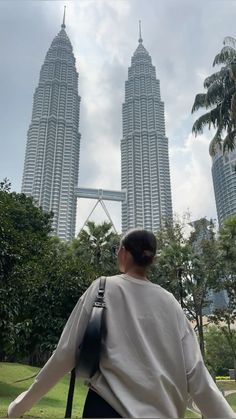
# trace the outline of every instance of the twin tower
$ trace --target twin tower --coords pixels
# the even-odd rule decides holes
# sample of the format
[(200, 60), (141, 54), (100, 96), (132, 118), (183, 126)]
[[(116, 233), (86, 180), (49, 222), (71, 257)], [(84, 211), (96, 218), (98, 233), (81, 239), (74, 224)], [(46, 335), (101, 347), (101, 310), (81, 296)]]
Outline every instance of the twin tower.
[(79, 132), (80, 97), (78, 93), (78, 74), (76, 69), (72, 46), (65, 29), (65, 14), (60, 32), (54, 39), (47, 53), (40, 72), (39, 83), (34, 94), (32, 117), (27, 136), (27, 140), (22, 187), (22, 192), (33, 197), (36, 203), (45, 211), (52, 211), (54, 215), (53, 220), (53, 226), (54, 234), (65, 240), (71, 240), (75, 235), (77, 197), (88, 197), (101, 198), (122, 201), (122, 231), (135, 227), (141, 227), (157, 232), (164, 220), (172, 218), (172, 208), (168, 148), (168, 140), (165, 133), (164, 104), (161, 100), (159, 79), (157, 81), (155, 68), (152, 64), (151, 58), (144, 46), (140, 31), (138, 45), (131, 59), (131, 65), (128, 70), (128, 79), (125, 83), (125, 100), (122, 111), (123, 121), (123, 137), (121, 141), (121, 191), (96, 190), (78, 187), (80, 144), (81, 136)]

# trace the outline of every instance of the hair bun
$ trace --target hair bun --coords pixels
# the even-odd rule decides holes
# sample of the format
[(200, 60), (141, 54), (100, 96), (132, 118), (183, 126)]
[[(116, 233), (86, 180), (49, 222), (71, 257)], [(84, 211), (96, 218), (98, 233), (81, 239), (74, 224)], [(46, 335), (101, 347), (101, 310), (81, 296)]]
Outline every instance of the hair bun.
[(129, 231), (122, 237), (121, 243), (131, 254), (134, 260), (134, 263), (140, 266), (147, 267), (152, 264), (156, 251), (156, 239), (154, 234), (150, 231), (142, 229), (137, 228)]
[(154, 255), (153, 251), (148, 250), (144, 250), (142, 256), (153, 257)]

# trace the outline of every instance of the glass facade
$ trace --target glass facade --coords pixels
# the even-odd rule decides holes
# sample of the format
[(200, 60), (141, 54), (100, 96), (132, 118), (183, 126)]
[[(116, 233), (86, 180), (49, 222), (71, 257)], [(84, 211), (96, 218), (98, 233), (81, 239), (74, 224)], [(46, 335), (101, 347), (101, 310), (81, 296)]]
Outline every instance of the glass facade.
[(75, 189), (78, 184), (80, 142), (79, 125), (80, 97), (78, 93), (78, 75), (75, 65), (75, 60), (71, 44), (65, 30), (65, 25), (63, 24), (60, 31), (51, 44), (40, 72), (39, 82), (34, 94), (32, 117), (27, 136), (27, 140), (22, 187), (22, 192), (33, 197), (35, 201), (44, 211), (53, 212), (53, 233), (63, 239), (68, 240), (72, 239), (75, 234), (76, 210), (76, 202)]
[(213, 149), (212, 144), (210, 147), (210, 154), (212, 158), (212, 173), (214, 189), (216, 204), (219, 226), (221, 226), (224, 220), (228, 217), (232, 215), (236, 214), (236, 148), (232, 151), (228, 151), (223, 154), (222, 148), (218, 146)]
[(149, 54), (143, 45), (143, 41), (140, 37), (138, 46), (131, 59), (131, 65), (128, 70), (128, 79), (125, 83), (125, 101), (122, 112), (123, 124), (123, 137), (121, 141), (121, 189), (127, 191), (127, 202), (122, 202), (122, 231), (135, 227), (142, 227), (156, 232), (161, 226), (164, 219), (172, 218), (172, 207), (168, 149), (168, 140), (165, 134), (164, 103), (161, 101), (160, 84), (156, 77), (156, 71)]

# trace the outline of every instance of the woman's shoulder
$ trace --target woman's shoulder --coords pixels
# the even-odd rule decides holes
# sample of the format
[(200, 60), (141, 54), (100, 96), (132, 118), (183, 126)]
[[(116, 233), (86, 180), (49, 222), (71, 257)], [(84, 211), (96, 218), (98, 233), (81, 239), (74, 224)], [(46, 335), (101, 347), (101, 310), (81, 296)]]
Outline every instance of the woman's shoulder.
[[(145, 280), (137, 279), (125, 274), (117, 274), (115, 275), (106, 277), (108, 285), (109, 283), (109, 288), (112, 288), (112, 286), (116, 287), (118, 285), (122, 285), (125, 287), (127, 283), (141, 285), (148, 291), (148, 289), (150, 293), (154, 293), (156, 296), (158, 295), (163, 298), (169, 300), (174, 300), (178, 305), (178, 303), (172, 293), (168, 291), (161, 286), (148, 280)], [(140, 288), (142, 287), (137, 287)]]

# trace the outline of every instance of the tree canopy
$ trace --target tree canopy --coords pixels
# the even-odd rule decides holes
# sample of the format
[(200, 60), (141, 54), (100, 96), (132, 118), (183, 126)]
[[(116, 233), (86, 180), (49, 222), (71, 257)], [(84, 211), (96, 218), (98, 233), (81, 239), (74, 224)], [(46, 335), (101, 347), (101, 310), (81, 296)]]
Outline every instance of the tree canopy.
[(10, 191), (10, 181), (4, 180), (0, 185), (0, 349), (0, 359), (17, 360), (24, 358), (34, 365), (42, 364), (54, 349), (63, 328), (69, 316), (77, 301), (93, 280), (101, 275), (112, 275), (118, 271), (113, 247), (119, 242), (119, 236), (113, 232), (111, 224), (105, 223), (98, 225), (90, 221), (80, 235), (71, 242), (64, 242), (58, 238), (51, 236), (51, 227), (52, 215), (44, 212), (34, 204), (33, 199)]
[(223, 146), (223, 150), (231, 150), (235, 147), (236, 125), (236, 40), (231, 37), (226, 37), (223, 42), (224, 46), (216, 56), (213, 62), (213, 67), (217, 65), (224, 65), (218, 71), (207, 77), (204, 81), (203, 85), (206, 90), (206, 93), (200, 93), (196, 95), (192, 109), (192, 114), (202, 108), (208, 111), (197, 119), (194, 124), (192, 130), (195, 135), (202, 133), (205, 126), (208, 126), (209, 130), (212, 126), (217, 130), (211, 143), (211, 150), (214, 151), (216, 145)]
[(29, 321), (22, 322), (21, 317), (22, 307), (28, 302), (24, 300), (26, 291), (29, 287), (30, 282), (30, 270), (35, 272), (35, 267), (43, 254), (51, 228), (51, 214), (44, 213), (34, 205), (32, 198), (28, 198), (23, 194), (18, 194), (14, 192), (10, 193), (10, 183), (5, 179), (0, 185), (0, 349), (0, 359), (6, 353), (12, 353), (14, 350), (16, 339), (21, 332), (27, 335), (29, 328)]

